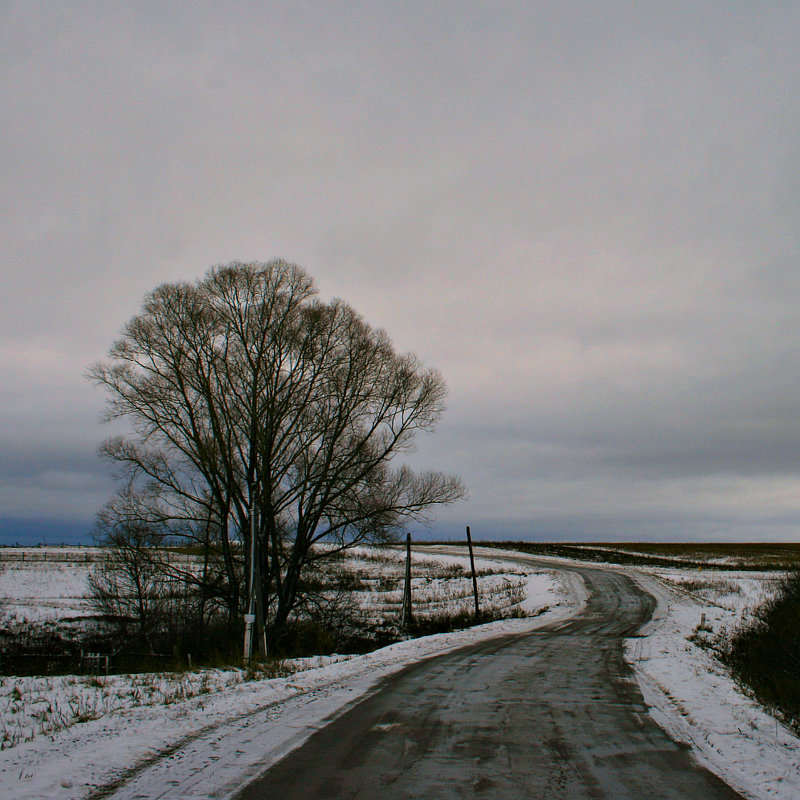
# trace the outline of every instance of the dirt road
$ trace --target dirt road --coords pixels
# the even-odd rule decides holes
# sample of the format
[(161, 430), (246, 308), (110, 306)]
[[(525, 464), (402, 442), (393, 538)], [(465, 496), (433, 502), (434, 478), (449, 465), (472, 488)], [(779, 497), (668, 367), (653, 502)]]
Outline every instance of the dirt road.
[(651, 616), (655, 601), (625, 575), (607, 570), (574, 568), (582, 574), (591, 595), (584, 611), (570, 620), (529, 633), (480, 643), (418, 663), (385, 679), (378, 690), (316, 732), (306, 743), (275, 765), (236, 796), (238, 800), (308, 800), (315, 798), (412, 799), (489, 798), (493, 800), (605, 798), (609, 800), (732, 800), (740, 796), (693, 760), (688, 751), (671, 740), (650, 718), (632, 674), (622, 656), (622, 640), (633, 635)]

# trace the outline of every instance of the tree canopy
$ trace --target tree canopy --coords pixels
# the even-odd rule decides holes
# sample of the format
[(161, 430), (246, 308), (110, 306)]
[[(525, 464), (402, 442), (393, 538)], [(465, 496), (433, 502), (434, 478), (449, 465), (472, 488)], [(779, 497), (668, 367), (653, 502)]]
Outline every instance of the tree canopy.
[(432, 430), (442, 413), (446, 387), (439, 372), (423, 367), (413, 355), (396, 353), (385, 331), (372, 328), (343, 300), (320, 301), (311, 278), (297, 266), (278, 260), (267, 263), (235, 263), (214, 267), (197, 283), (164, 283), (146, 296), (141, 312), (130, 320), (105, 360), (91, 368), (91, 377), (109, 392), (108, 418), (127, 418), (130, 432), (106, 441), (102, 453), (122, 469), (126, 485), (101, 513), (100, 524), (110, 537), (129, 525), (132, 514), (165, 542), (177, 540), (200, 548), (204, 555), (204, 574), (213, 576), (203, 590), (225, 605), (233, 622), (244, 608), (251, 524), (256, 521), (258, 620), (273, 636), (285, 624), (297, 602), (305, 567), (323, 554), (362, 542), (391, 540), (409, 521), (424, 519), (435, 505), (456, 501), (465, 492), (458, 478), (435, 472), (415, 473), (406, 466), (394, 467), (393, 458), (412, 449), (416, 432)]

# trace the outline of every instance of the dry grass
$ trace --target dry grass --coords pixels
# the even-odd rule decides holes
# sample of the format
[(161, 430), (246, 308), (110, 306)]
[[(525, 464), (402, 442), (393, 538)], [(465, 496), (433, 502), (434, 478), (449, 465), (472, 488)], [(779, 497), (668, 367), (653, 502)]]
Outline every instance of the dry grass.
[(764, 705), (775, 709), (796, 731), (800, 731), (800, 573), (793, 573), (783, 579), (774, 595), (765, 602), (734, 631), (724, 633), (721, 639), (723, 660), (729, 665), (737, 679), (749, 689)]
[(76, 724), (97, 719), (115, 711), (144, 706), (169, 706), (198, 697), (219, 692), (242, 683), (293, 674), (294, 668), (285, 662), (275, 661), (243, 669), (215, 670), (181, 673), (152, 673), (124, 676), (92, 676), (14, 677), (0, 678), (0, 751), (31, 740), (41, 735), (53, 735)]

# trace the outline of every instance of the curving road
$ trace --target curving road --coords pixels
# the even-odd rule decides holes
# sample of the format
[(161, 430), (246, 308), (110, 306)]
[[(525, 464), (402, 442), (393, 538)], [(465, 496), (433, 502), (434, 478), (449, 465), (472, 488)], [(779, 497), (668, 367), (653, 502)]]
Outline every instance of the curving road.
[(377, 691), (328, 724), (239, 793), (236, 800), (308, 800), (315, 798), (409, 799), (488, 798), (495, 800), (604, 798), (608, 800), (733, 800), (741, 796), (694, 761), (688, 751), (671, 740), (650, 718), (632, 673), (622, 657), (622, 642), (651, 617), (655, 601), (625, 575), (605, 570), (577, 568), (591, 595), (583, 612), (568, 621), (525, 634), (496, 639), (423, 661), (387, 678)]

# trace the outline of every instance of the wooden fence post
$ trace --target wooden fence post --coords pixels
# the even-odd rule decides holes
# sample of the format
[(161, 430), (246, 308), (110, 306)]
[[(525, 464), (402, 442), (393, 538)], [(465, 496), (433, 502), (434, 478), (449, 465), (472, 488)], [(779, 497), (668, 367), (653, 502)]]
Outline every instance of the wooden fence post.
[(407, 532), (406, 545), (405, 582), (404, 586), (403, 603), (401, 622), (402, 628), (407, 628), (413, 623), (412, 602), (411, 573), (411, 534)]
[(474, 604), (475, 608), (474, 615), (475, 622), (478, 622), (480, 614), (479, 605), (479, 601), (477, 580), (473, 553), (473, 549), (471, 537), (470, 527), (466, 525), (466, 533), (469, 551), (471, 571), (473, 585), (474, 599)]

